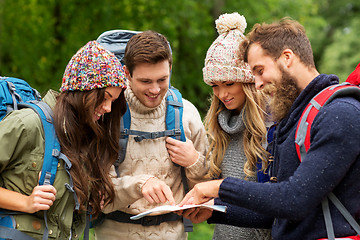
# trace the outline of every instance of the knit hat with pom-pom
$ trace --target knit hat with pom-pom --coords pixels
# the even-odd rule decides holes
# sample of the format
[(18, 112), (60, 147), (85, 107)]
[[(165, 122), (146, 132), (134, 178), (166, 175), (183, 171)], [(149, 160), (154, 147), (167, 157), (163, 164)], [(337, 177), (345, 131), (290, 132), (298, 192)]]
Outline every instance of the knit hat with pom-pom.
[(244, 33), (247, 25), (245, 17), (236, 12), (237, 13), (225, 14), (221, 15), (215, 22), (219, 35), (209, 48), (205, 60), (205, 65), (203, 69), (203, 78), (205, 83), (209, 85), (215, 81), (229, 81), (250, 83), (254, 83), (254, 77), (248, 64), (244, 62), (240, 54), (240, 43), (245, 40)]

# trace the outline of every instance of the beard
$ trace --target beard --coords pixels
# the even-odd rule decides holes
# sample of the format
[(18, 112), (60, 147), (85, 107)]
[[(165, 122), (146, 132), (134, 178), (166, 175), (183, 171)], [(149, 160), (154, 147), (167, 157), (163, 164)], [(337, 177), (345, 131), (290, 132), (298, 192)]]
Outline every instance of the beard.
[(296, 84), (295, 77), (292, 76), (287, 72), (280, 66), (280, 70), (282, 75), (280, 81), (275, 81), (265, 86), (263, 90), (264, 94), (269, 97), (269, 109), (271, 114), (272, 120), (278, 122), (284, 118), (288, 113), (291, 107), (295, 100), (299, 95), (301, 91)]

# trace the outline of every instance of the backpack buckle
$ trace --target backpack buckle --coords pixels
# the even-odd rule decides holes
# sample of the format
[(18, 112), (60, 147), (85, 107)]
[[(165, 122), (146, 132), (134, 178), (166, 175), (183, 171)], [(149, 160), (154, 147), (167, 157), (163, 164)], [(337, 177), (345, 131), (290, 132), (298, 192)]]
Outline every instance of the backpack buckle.
[(270, 181), (274, 183), (278, 182), (277, 181), (277, 177), (270, 177)]
[(122, 129), (120, 132), (121, 136), (128, 136), (129, 134), (129, 129)]
[(160, 225), (161, 221), (160, 220), (160, 216), (152, 216), (148, 217), (143, 217), (141, 220), (141, 225), (144, 226), (149, 226)]
[(159, 132), (151, 132), (150, 134), (150, 138), (153, 139), (159, 138), (160, 136)]
[(181, 134), (181, 130), (179, 129), (174, 129), (174, 135), (176, 136), (180, 136)]

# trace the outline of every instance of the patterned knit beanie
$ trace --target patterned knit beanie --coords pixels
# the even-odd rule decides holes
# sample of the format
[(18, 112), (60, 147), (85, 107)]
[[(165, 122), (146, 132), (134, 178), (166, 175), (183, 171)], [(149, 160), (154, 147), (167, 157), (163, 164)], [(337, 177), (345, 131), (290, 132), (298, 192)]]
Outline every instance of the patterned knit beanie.
[(355, 85), (360, 85), (360, 63), (359, 63), (356, 68), (348, 77), (346, 81), (347, 82), (351, 83)]
[(108, 87), (117, 87), (126, 88), (126, 76), (122, 68), (120, 61), (116, 58), (114, 54), (106, 50), (95, 41), (90, 41), (84, 46), (72, 57), (65, 70), (62, 81), (62, 85), (60, 89), (61, 92), (70, 91), (75, 91), (77, 90), (82, 91)]
[(244, 38), (244, 32), (247, 25), (245, 17), (237, 13), (225, 14), (221, 15), (215, 22), (217, 30), (219, 34), (218, 38), (214, 41), (208, 50), (205, 60), (205, 66), (203, 69), (203, 78), (205, 83), (209, 85), (214, 81), (229, 81), (240, 82), (253, 83), (255, 79), (250, 69), (249, 65), (242, 60), (240, 60), (240, 45)]

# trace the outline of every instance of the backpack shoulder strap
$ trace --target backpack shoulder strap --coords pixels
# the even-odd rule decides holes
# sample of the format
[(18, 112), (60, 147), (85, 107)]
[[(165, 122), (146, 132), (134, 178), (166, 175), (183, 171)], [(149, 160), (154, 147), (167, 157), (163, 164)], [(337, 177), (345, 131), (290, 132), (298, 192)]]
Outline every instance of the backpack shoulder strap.
[(24, 103), (18, 105), (21, 108), (27, 107), (33, 109), (37, 113), (41, 120), (44, 132), (45, 138), (45, 147), (44, 158), (41, 175), (39, 181), (39, 185), (52, 185), (54, 182), (57, 169), (58, 161), (58, 156), (60, 152), (60, 145), (57, 138), (53, 124), (53, 119), (52, 117), (53, 113), (50, 107), (46, 103), (39, 101), (31, 101)]
[(119, 155), (117, 159), (114, 164), (116, 175), (117, 173), (117, 177), (120, 177), (119, 166), (124, 160), (125, 158), (128, 140), (129, 133), (130, 129), (131, 121), (131, 116), (130, 109), (128, 105), (128, 103), (126, 103), (127, 109), (125, 113), (122, 117), (120, 123), (120, 137), (119, 141), (120, 147)]
[[(183, 105), (182, 96), (179, 90), (171, 86), (170, 86), (166, 95), (167, 110), (166, 115), (166, 126), (167, 130), (173, 130), (174, 134), (172, 138), (185, 142), (186, 139), (183, 127)], [(187, 181), (187, 179), (184, 167), (181, 167), (181, 176), (184, 189), (185, 193), (189, 192), (189, 187)], [(186, 232), (193, 232), (193, 227), (192, 223), (188, 218), (183, 218), (184, 230)], [(181, 134), (178, 135), (179, 130)]]
[(120, 150), (119, 156), (114, 165), (117, 176), (119, 176), (119, 165), (123, 162), (125, 158), (128, 139), (128, 135), (135, 135), (135, 141), (141, 141), (144, 139), (153, 139), (166, 136), (170, 136), (174, 138), (182, 141), (186, 141), (185, 135), (184, 133), (182, 120), (183, 114), (183, 108), (182, 95), (177, 89), (173, 87), (169, 87), (166, 96), (166, 103), (167, 107), (166, 112), (166, 130), (157, 132), (148, 132), (132, 130), (130, 129), (131, 123), (131, 115), (129, 107), (127, 103), (127, 110), (121, 119), (120, 129), (121, 133), (120, 141)]
[[(69, 177), (69, 183), (66, 183), (65, 186), (70, 192), (72, 192), (75, 203), (75, 210), (79, 210), (80, 205), (78, 201), (77, 195), (73, 187), (73, 183), (72, 178), (70, 173), (70, 169), (72, 165), (68, 158), (64, 154), (60, 152), (60, 144), (57, 137), (53, 123), (53, 113), (51, 109), (45, 102), (39, 101), (29, 101), (25, 103), (21, 103), (18, 105), (19, 109), (27, 107), (30, 108), (36, 112), (40, 118), (44, 132), (45, 145), (44, 156), (43, 164), (39, 181), (39, 185), (53, 185), (55, 178), (59, 161), (60, 158), (65, 162), (66, 170)], [(43, 240), (48, 239), (47, 211), (44, 211), (44, 215), (45, 227), (43, 236)]]
[[(305, 157), (306, 153), (310, 147), (310, 134), (311, 126), (317, 114), (321, 108), (333, 100), (334, 98), (342, 96), (352, 96), (360, 101), (360, 87), (355, 85), (350, 84), (346, 81), (345, 83), (333, 85), (326, 88), (316, 95), (309, 103), (306, 107), (301, 116), (298, 123), (295, 135), (295, 142), (297, 154), (300, 161)], [(333, 192), (330, 192), (324, 199), (321, 203), (324, 217), (325, 223), (328, 239), (335, 239), (334, 231), (329, 208), (328, 199), (330, 199), (335, 206), (358, 234), (360, 234), (360, 226), (348, 211), (334, 194)]]
[[(183, 117), (183, 105), (182, 96), (180, 92), (175, 88), (171, 86), (168, 90), (166, 97), (167, 110), (166, 115), (166, 126), (167, 130), (174, 130), (174, 134), (172, 137), (177, 140), (186, 141), (185, 135), (184, 132), (182, 119)], [(179, 136), (178, 133), (180, 130), (181, 134)]]
[(350, 84), (345, 82), (345, 83), (333, 85), (328, 87), (324, 89), (315, 96), (309, 103), (304, 110), (298, 122), (298, 123), (295, 135), (295, 144), (298, 157), (301, 162), (310, 147), (310, 132), (311, 126), (317, 114), (321, 108), (333, 100), (334, 98), (342, 96), (353, 96), (360, 100), (360, 87)]
[(53, 125), (53, 113), (51, 109), (45, 102), (41, 101), (27, 101), (29, 102), (19, 104), (20, 108), (28, 107), (32, 109), (37, 113), (41, 120), (44, 133), (45, 144), (44, 159), (41, 173), (39, 183), (39, 185), (53, 185), (55, 178), (59, 161), (60, 159), (64, 161), (66, 171), (69, 177), (69, 183), (64, 184), (68, 190), (73, 193), (75, 204), (75, 210), (79, 210), (79, 204), (75, 190), (73, 188), (73, 183), (70, 171), (72, 164), (65, 154), (62, 153), (59, 141), (55, 132), (55, 129)]

